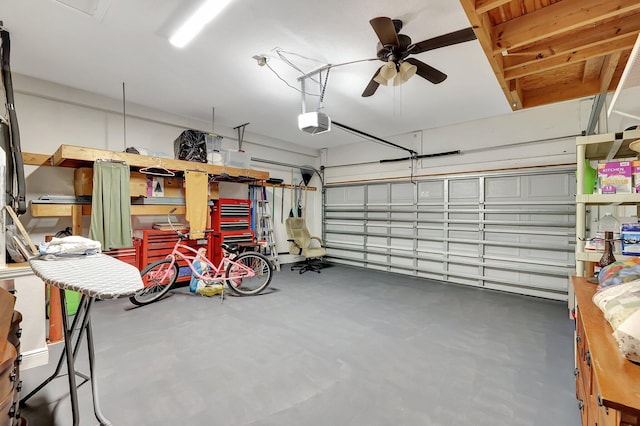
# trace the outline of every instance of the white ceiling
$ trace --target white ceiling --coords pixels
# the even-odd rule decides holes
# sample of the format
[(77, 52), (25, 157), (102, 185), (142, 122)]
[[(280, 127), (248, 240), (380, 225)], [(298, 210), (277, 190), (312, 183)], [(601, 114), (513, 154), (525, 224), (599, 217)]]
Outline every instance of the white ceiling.
[[(297, 130), (297, 116), (301, 111), (301, 94), (284, 83), (266, 67), (259, 67), (253, 55), (266, 54), (269, 65), (294, 87), (299, 88), (299, 73), (279, 58), (274, 50), (277, 46), (288, 53), (285, 57), (307, 73), (325, 64), (334, 64), (375, 57), (377, 39), (368, 21), (375, 16), (387, 16), (404, 20), (403, 32), (416, 42), (467, 27), (469, 23), (458, 0), (406, 0), (393, 2), (386, 0), (235, 0), (190, 44), (180, 50), (168, 43), (168, 35), (196, 0), (103, 0), (99, 13), (93, 17), (52, 0), (0, 0), (0, 18), (11, 35), (11, 71), (121, 99), (123, 81), (126, 85), (126, 100), (180, 115), (210, 122), (215, 106), (215, 126), (233, 127), (248, 122), (245, 135), (258, 134), (315, 148), (328, 147), (355, 141), (354, 136), (334, 127), (330, 133), (311, 136)], [(324, 99), (325, 112), (334, 120), (379, 137), (386, 138), (417, 130), (443, 126), (506, 113), (511, 111), (478, 42), (473, 41), (416, 55), (421, 60), (448, 74), (448, 79), (436, 86), (416, 75), (400, 87), (380, 87), (373, 97), (361, 98), (362, 92), (381, 62), (364, 62), (333, 68), (330, 73)], [(317, 108), (317, 97), (307, 95), (307, 110)], [(98, 0), (72, 0), (78, 3), (91, 3)], [(308, 81), (312, 92), (317, 86)]]

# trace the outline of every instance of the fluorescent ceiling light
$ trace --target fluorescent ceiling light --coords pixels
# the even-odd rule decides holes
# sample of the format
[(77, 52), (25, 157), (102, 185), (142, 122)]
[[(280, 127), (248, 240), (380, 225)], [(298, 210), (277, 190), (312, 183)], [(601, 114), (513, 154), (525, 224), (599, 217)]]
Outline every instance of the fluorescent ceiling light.
[(170, 38), (169, 40), (171, 44), (179, 48), (183, 47), (188, 43), (212, 20), (232, 1), (230, 0), (206, 0), (180, 27)]

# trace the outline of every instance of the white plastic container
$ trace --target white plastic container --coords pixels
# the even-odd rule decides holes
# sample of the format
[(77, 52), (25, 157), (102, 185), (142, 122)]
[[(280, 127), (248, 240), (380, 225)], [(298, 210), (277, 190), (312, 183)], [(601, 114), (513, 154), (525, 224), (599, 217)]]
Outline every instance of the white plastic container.
[(251, 161), (251, 157), (249, 153), (243, 152), (238, 151), (226, 150), (225, 166), (246, 169), (250, 169)]
[(222, 136), (211, 133), (209, 134), (205, 134), (205, 139), (207, 150), (208, 163), (210, 164), (222, 166), (224, 165), (224, 154), (222, 151), (221, 146)]
[[(614, 241), (613, 245), (614, 253), (621, 253), (621, 243), (620, 239), (621, 233), (621, 227), (620, 223), (617, 218), (612, 215), (611, 213), (607, 212), (600, 219), (597, 223), (597, 237), (604, 239), (607, 232), (612, 233)], [(602, 241), (600, 250), (604, 250), (604, 241)]]

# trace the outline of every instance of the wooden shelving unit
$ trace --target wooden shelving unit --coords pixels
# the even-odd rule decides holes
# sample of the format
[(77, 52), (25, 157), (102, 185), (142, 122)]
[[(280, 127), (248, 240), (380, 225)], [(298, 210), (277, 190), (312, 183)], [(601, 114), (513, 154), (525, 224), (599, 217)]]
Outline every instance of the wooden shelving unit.
[[(589, 252), (584, 249), (586, 236), (586, 210), (588, 205), (640, 205), (640, 193), (616, 194), (584, 194), (584, 174), (585, 164), (592, 159), (602, 162), (615, 160), (630, 159), (637, 157), (638, 153), (629, 148), (630, 144), (636, 140), (640, 139), (640, 130), (631, 130), (622, 132), (576, 137), (577, 172), (576, 217), (576, 249), (575, 253), (576, 263), (576, 275), (581, 276), (591, 276), (593, 263), (598, 262), (603, 253)], [(625, 259), (628, 257), (616, 253), (617, 260)]]
[[(24, 163), (28, 165), (67, 167), (71, 168), (92, 167), (96, 160), (124, 161), (134, 172), (146, 167), (161, 167), (176, 173), (192, 170), (202, 171), (214, 176), (222, 176), (230, 181), (257, 183), (269, 179), (269, 172), (250, 169), (243, 169), (216, 165), (135, 154), (67, 145), (61, 145), (53, 155), (26, 153), (22, 154)], [(82, 216), (91, 214), (91, 205), (83, 204), (31, 203), (30, 209), (33, 217), (71, 217), (74, 236), (82, 233)], [(175, 208), (175, 214), (185, 214), (185, 205), (155, 203), (142, 205), (131, 205), (131, 215), (166, 215), (170, 210)]]
[(75, 168), (84, 167), (91, 167), (93, 162), (100, 160), (123, 161), (134, 170), (147, 167), (161, 167), (174, 172), (183, 172), (187, 170), (196, 170), (206, 172), (211, 175), (219, 176), (225, 174), (232, 178), (248, 178), (252, 180), (264, 180), (269, 179), (269, 172), (250, 169), (243, 169), (225, 166), (219, 166), (210, 164), (135, 154), (75, 146), (62, 144), (51, 157), (44, 154), (23, 153), (24, 164), (42, 166), (44, 165)]

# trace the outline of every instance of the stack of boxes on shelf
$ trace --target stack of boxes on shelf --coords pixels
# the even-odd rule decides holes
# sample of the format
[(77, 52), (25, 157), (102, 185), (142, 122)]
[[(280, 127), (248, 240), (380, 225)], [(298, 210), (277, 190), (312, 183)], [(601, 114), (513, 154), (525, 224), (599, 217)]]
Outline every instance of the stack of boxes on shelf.
[(628, 161), (610, 162), (598, 164), (598, 193), (603, 194), (617, 194), (640, 193), (640, 160)]
[[(598, 194), (629, 194), (640, 193), (640, 160), (630, 160), (626, 161), (606, 162), (597, 165), (597, 180), (595, 180), (595, 189)], [(627, 223), (632, 218), (626, 218), (614, 236), (614, 240), (622, 242), (620, 244), (616, 244), (617, 252), (622, 254), (635, 256), (640, 255), (640, 223), (635, 222)], [(585, 245), (585, 249), (598, 250), (602, 250), (604, 244), (598, 244), (597, 241), (603, 237), (597, 233), (595, 243)], [(585, 187), (587, 194), (589, 189), (585, 183)]]

